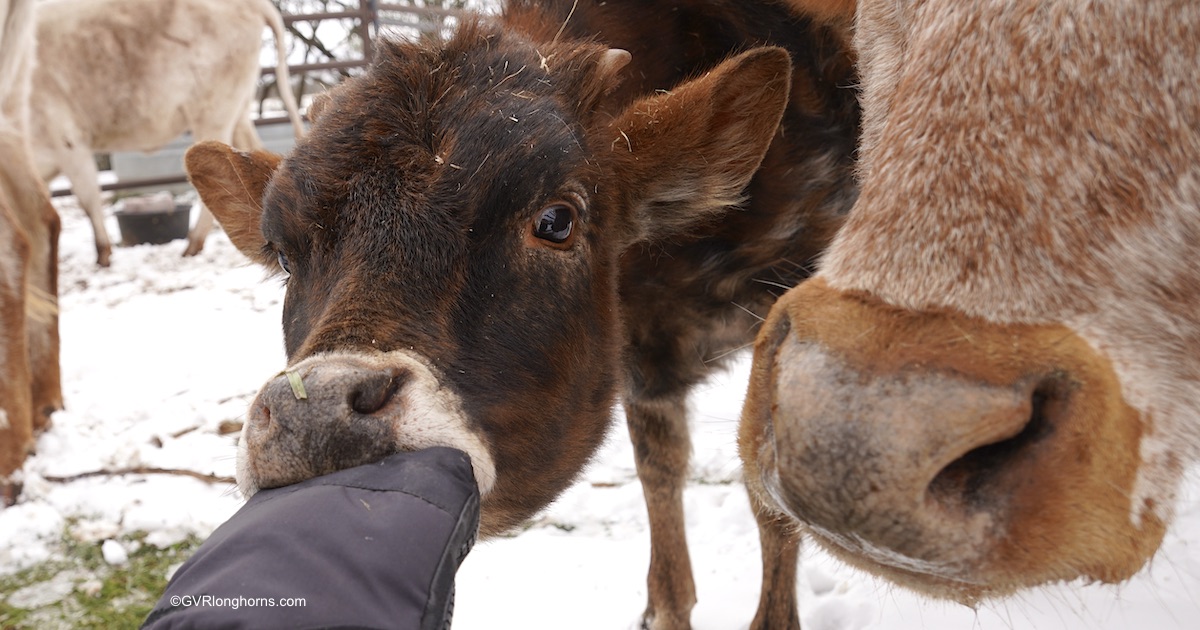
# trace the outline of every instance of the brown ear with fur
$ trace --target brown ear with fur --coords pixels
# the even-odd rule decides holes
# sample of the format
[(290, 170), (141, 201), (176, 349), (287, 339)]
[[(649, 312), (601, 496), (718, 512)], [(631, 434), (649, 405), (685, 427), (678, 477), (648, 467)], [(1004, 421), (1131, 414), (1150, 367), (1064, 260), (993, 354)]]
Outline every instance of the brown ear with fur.
[(211, 211), (236, 247), (250, 259), (274, 271), (279, 271), (277, 258), (269, 254), (260, 227), (263, 194), (283, 156), (265, 151), (239, 152), (220, 142), (206, 141), (192, 146), (186, 153), (184, 160), (189, 179), (199, 194), (202, 201)]
[(787, 102), (791, 81), (791, 60), (783, 48), (763, 47), (732, 57), (705, 75), (671, 90), (642, 99), (630, 106), (612, 122), (611, 148), (615, 172), (634, 214), (626, 219), (633, 228), (632, 242), (676, 236), (742, 202), (745, 188), (757, 170), (778, 129)]

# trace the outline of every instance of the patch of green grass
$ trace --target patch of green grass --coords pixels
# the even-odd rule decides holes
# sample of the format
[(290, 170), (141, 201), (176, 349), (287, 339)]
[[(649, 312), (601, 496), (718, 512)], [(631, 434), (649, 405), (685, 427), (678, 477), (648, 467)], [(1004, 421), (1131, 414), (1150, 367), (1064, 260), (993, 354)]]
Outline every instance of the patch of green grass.
[(64, 534), (57, 558), (8, 576), (0, 576), (0, 630), (109, 629), (137, 628), (150, 612), (166, 585), (168, 568), (185, 560), (199, 547), (202, 540), (191, 538), (163, 550), (143, 543), (144, 533), (120, 539), (127, 549), (137, 549), (129, 553), (128, 562), (117, 567), (105, 563), (99, 542), (82, 542)]

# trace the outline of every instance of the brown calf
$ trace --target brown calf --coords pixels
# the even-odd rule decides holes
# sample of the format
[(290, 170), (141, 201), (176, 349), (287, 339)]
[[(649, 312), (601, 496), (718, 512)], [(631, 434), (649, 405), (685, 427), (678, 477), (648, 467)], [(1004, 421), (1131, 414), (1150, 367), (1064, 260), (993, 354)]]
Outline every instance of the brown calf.
[(0, 3), (0, 497), (6, 504), (14, 500), (20, 488), (12, 477), (32, 448), (34, 435), (48, 426), (50, 413), (62, 407), (57, 316), (57, 248), (60, 219), (50, 203), (48, 191), (34, 169), (28, 146), (27, 127), (28, 85), (33, 53), (33, 0), (6, 0)]
[[(509, 2), (498, 24), (470, 21), (442, 46), (387, 44), (370, 73), (333, 91), (306, 141), (284, 160), (204, 143), (190, 150), (187, 162), (193, 182), (239, 248), (257, 261), (289, 275), (284, 324), (290, 372), (269, 382), (253, 405), (243, 439), (239, 481), (247, 493), (383, 456), (394, 449), (446, 443), (470, 452), (484, 495), (483, 532), (494, 535), (523, 521), (569, 485), (605, 435), (615, 395), (622, 393), (650, 515), (653, 542), (646, 626), (686, 629), (695, 599), (680, 502), (690, 451), (685, 402), (691, 388), (746, 343), (779, 291), (804, 278), (853, 201), (852, 157), (857, 129), (857, 105), (846, 43), (837, 32), (770, 3), (697, 2)], [(307, 399), (292, 389), (302, 381)]]
[[(763, 538), (794, 546), (798, 523), (846, 561), (926, 593), (968, 602), (1054, 581), (1082, 578), (1114, 583), (1133, 575), (1154, 554), (1169, 523), (1183, 469), (1200, 456), (1200, 184), (1200, 7), (1190, 2), (1085, 2), (1029, 0), (1001, 3), (861, 0), (854, 29), (864, 89), (861, 197), (815, 276), (781, 298), (761, 331), (740, 437), (748, 487), (762, 507)], [(795, 589), (782, 580), (763, 592)]]

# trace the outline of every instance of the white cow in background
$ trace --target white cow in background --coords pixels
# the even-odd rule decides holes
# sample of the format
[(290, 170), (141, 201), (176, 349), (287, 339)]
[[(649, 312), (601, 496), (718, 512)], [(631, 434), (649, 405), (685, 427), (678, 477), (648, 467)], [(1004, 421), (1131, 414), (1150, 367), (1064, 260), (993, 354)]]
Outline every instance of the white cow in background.
[[(108, 266), (112, 244), (103, 223), (101, 195), (93, 153), (120, 151), (154, 151), (190, 129), (195, 141), (219, 140), (244, 149), (262, 148), (248, 114), (260, 74), (259, 58), (264, 24), (273, 30), (278, 56), (277, 75), (279, 87), (289, 85), (281, 15), (269, 0), (51, 0), (37, 4), (37, 70), (34, 74), (31, 98), (31, 135), (37, 168), (45, 179), (63, 173), (94, 226), (98, 265)], [(200, 252), (214, 219), (201, 203), (199, 215), (189, 234), (185, 256)], [(289, 88), (279, 91), (299, 137), (303, 129), (296, 102)]]

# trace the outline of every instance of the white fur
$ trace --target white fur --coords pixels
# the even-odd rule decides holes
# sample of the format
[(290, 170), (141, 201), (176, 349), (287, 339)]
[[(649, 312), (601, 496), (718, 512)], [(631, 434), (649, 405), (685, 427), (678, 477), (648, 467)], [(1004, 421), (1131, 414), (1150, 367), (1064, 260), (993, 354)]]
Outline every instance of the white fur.
[[(98, 249), (111, 246), (102, 221), (100, 192), (92, 152), (156, 150), (189, 129), (196, 141), (217, 140), (251, 150), (261, 145), (247, 115), (256, 91), (263, 26), (273, 28), (279, 59), (276, 78), (284, 87), (289, 80), (280, 14), (268, 0), (175, 0), (172, 4), (155, 0), (50, 0), (38, 4), (38, 69), (33, 79), (31, 98), (32, 138), (37, 166), (44, 178), (62, 172), (71, 180), (74, 193), (92, 221)], [(189, 252), (198, 252), (213, 221), (204, 205), (189, 238)], [(280, 91), (298, 133), (302, 125), (290, 90)]]

